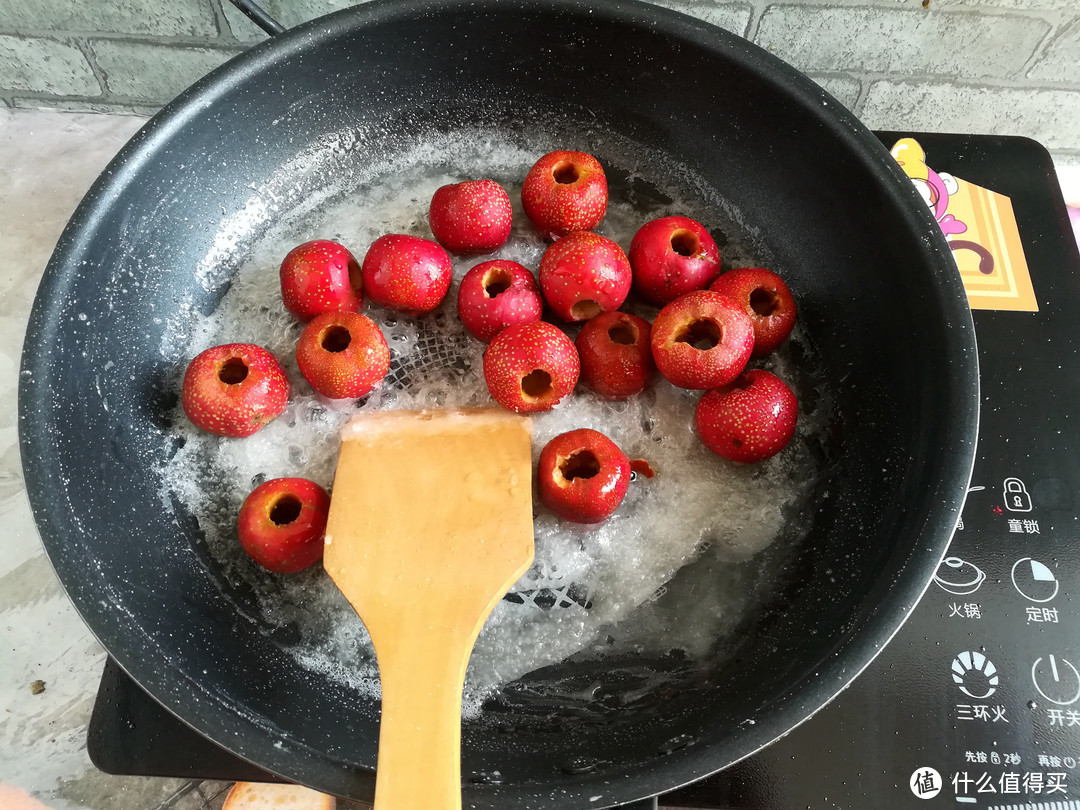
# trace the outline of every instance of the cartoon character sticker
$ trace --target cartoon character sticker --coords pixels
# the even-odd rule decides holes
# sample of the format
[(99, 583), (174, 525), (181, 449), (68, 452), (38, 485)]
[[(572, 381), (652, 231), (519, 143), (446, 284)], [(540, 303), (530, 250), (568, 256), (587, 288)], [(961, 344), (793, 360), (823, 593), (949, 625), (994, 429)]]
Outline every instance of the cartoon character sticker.
[(893, 146), (891, 153), (911, 180), (934, 215), (951, 248), (966, 289), (970, 305), (975, 309), (1000, 309), (1034, 311), (1038, 310), (1010, 199), (944, 172), (936, 172), (926, 164), (924, 149), (913, 138), (903, 138)]

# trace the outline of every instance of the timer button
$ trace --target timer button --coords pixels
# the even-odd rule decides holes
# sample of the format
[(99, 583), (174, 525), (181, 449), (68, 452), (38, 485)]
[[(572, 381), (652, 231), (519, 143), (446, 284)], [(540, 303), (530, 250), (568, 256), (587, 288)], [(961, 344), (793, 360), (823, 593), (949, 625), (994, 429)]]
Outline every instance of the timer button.
[(1030, 557), (1025, 557), (1017, 561), (1012, 567), (1011, 576), (1012, 582), (1019, 594), (1030, 601), (1037, 603), (1045, 603), (1054, 599), (1058, 593), (1059, 587), (1059, 582), (1048, 566)]

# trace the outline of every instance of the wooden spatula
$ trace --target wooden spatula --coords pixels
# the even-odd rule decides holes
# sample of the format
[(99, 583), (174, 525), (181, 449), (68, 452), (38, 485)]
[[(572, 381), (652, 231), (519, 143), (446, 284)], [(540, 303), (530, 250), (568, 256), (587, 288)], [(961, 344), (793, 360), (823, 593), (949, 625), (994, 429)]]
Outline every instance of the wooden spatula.
[(362, 619), (374, 643), (383, 688), (375, 803), (376, 810), (459, 810), (461, 806), (460, 733), (462, 691), (467, 664), (477, 635), (494, 605), (529, 567), (533, 557), (530, 431), (528, 419), (500, 410), (386, 412), (357, 416), (344, 427), (326, 533), (324, 567)]

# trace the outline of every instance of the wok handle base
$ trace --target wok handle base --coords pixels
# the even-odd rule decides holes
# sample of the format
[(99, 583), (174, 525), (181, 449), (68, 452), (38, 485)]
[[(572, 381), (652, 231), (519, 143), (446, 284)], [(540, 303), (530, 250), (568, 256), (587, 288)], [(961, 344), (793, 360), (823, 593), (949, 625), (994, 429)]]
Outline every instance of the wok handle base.
[(266, 12), (262, 7), (258, 5), (252, 0), (229, 0), (233, 5), (268, 35), (273, 36), (283, 33), (286, 29)]

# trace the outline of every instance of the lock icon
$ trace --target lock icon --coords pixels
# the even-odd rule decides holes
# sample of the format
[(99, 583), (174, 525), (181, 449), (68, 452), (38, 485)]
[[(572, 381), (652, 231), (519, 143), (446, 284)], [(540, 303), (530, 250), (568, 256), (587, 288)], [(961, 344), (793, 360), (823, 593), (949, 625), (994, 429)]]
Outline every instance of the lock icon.
[(1005, 505), (1008, 510), (1014, 512), (1030, 512), (1032, 508), (1031, 498), (1022, 480), (1014, 477), (1010, 477), (1005, 479), (1003, 483), (1003, 496), (1005, 501)]

